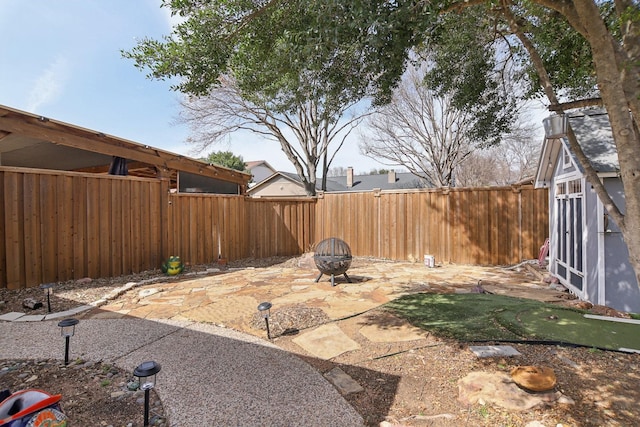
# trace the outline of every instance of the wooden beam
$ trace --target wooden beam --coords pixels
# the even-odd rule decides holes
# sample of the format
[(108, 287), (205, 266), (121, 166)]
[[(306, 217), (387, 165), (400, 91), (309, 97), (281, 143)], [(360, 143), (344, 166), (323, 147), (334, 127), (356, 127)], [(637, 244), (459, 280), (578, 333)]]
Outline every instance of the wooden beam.
[(117, 156), (157, 166), (166, 169), (173, 169), (243, 185), (247, 185), (251, 175), (240, 172), (218, 167), (144, 145), (60, 123), (41, 117), (37, 117), (0, 109), (0, 130), (20, 134), (34, 138), (49, 141), (56, 144), (113, 156)]
[[(111, 164), (105, 164), (104, 165), (100, 165), (75, 169), (72, 170), (76, 172), (99, 173), (108, 173)], [(145, 169), (154, 169), (154, 176), (156, 166), (152, 164), (145, 163), (134, 161), (127, 163), (127, 168), (129, 171)]]

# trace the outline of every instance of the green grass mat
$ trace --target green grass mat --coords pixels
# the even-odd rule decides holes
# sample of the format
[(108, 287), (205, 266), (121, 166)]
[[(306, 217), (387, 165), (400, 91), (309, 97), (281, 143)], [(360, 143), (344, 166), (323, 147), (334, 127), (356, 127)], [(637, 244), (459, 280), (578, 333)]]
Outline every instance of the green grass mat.
[(385, 305), (387, 307), (416, 326), (440, 336), (466, 341), (495, 340), (550, 340), (601, 348), (614, 349), (625, 348), (640, 349), (640, 325), (584, 318), (583, 311), (570, 309), (536, 301), (489, 294), (415, 294), (402, 297)]

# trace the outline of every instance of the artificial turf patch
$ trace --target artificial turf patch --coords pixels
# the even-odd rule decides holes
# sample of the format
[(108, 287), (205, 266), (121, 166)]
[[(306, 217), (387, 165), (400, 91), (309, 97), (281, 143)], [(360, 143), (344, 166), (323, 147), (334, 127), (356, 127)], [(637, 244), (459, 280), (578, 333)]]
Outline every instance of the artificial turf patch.
[(416, 326), (440, 336), (465, 341), (498, 340), (550, 340), (601, 348), (616, 349), (623, 348), (640, 349), (640, 325), (584, 318), (584, 311), (571, 309), (537, 301), (490, 294), (414, 294), (404, 296), (386, 304), (387, 307)]

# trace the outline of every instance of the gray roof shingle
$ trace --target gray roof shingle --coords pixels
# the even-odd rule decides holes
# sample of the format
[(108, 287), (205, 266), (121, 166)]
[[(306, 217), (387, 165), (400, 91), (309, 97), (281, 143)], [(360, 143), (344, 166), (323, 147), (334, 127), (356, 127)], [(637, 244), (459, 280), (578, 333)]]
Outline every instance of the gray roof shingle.
[(583, 151), (592, 164), (596, 172), (619, 172), (619, 165), (617, 152), (609, 120), (607, 113), (602, 110), (594, 110), (584, 111), (579, 114), (569, 116), (569, 122)]

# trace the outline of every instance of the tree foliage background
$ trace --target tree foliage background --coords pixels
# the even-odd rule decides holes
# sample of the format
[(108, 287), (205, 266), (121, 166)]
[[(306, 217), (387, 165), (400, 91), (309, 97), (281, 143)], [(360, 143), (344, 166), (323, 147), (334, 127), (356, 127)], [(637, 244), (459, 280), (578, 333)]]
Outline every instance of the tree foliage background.
[[(640, 6), (636, 0), (444, 0), (435, 2), (408, 0), (387, 1), (295, 0), (284, 2), (273, 0), (254, 1), (238, 0), (165, 0), (163, 5), (186, 19), (163, 41), (146, 39), (124, 55), (135, 60), (137, 66), (149, 70), (152, 78), (181, 77), (175, 88), (186, 93), (205, 96), (221, 75), (233, 69), (245, 98), (257, 93), (265, 96), (277, 111), (286, 111), (302, 99), (318, 98), (327, 104), (372, 95), (377, 105), (388, 101), (403, 72), (413, 49), (424, 46), (434, 50), (441, 46), (458, 49), (442, 49), (436, 62), (443, 71), (432, 76), (439, 89), (454, 93), (458, 108), (476, 110), (479, 115), (491, 115), (493, 99), (483, 98), (484, 88), (493, 80), (482, 77), (490, 70), (501, 70), (496, 66), (503, 58), (521, 66), (516, 70), (528, 84), (527, 95), (544, 94), (553, 110), (562, 112), (576, 106), (590, 105), (586, 100), (565, 106), (564, 101), (577, 98), (596, 97), (595, 103), (604, 106), (608, 112), (617, 150), (626, 203), (624, 211), (613, 202), (569, 128), (568, 141), (587, 177), (611, 218), (619, 226), (630, 253), (630, 258), (640, 285), (640, 185), (640, 138), (637, 120), (640, 114)], [(497, 58), (488, 47), (498, 34), (510, 48)]]

